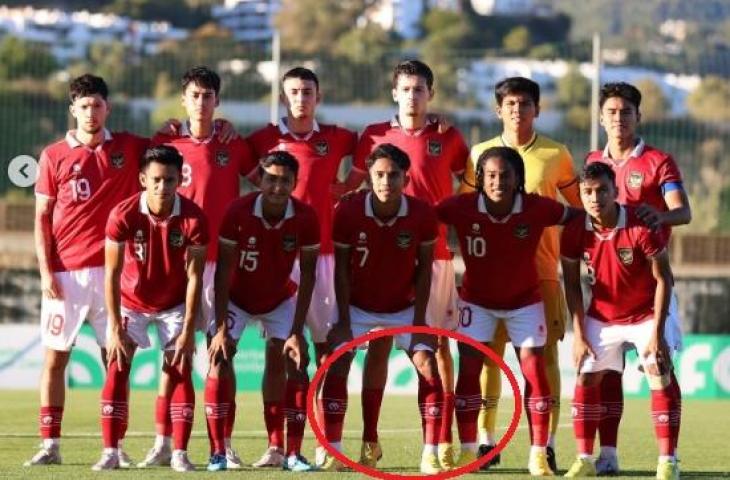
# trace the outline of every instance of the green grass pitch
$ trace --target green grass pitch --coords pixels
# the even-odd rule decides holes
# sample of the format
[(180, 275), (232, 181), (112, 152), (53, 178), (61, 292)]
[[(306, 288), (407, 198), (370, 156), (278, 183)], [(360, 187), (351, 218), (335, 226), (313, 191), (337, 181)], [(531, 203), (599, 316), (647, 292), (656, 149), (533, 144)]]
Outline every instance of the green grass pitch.
[[(167, 478), (180, 475), (166, 468), (95, 473), (89, 469), (100, 455), (98, 391), (74, 390), (68, 392), (63, 428), (62, 453), (64, 462), (62, 466), (26, 468), (21, 464), (34, 454), (39, 441), (37, 435), (37, 393), (28, 391), (0, 391), (0, 478), (63, 479), (77, 480), (94, 478), (135, 479)], [(684, 401), (680, 448), (682, 478), (730, 478), (730, 401)], [(394, 473), (416, 474), (420, 457), (421, 437), (415, 397), (386, 397), (381, 414), (380, 435), (385, 455), (378, 467)], [(656, 463), (656, 450), (649, 413), (649, 404), (647, 400), (627, 400), (619, 441), (619, 455), (624, 478), (654, 478)], [(247, 464), (255, 461), (265, 449), (266, 443), (260, 395), (239, 394), (234, 446)], [(140, 461), (152, 443), (154, 392), (132, 392), (130, 424), (125, 449), (135, 461)], [(195, 426), (189, 450), (191, 459), (201, 471), (191, 475), (267, 479), (290, 479), (293, 474), (276, 470), (255, 470), (251, 468), (214, 474), (206, 472), (208, 445), (202, 410), (202, 394), (198, 394)], [(502, 464), (485, 474), (480, 474), (483, 478), (508, 479), (527, 478), (527, 432), (524, 417), (512, 442), (502, 454)], [(569, 399), (564, 399), (558, 439), (558, 465), (561, 473), (568, 468), (575, 452), (569, 410)], [(351, 394), (344, 441), (346, 453), (357, 459), (360, 443), (360, 411), (357, 396)], [(364, 477), (355, 473), (306, 473), (313, 478), (353, 479)], [(502, 403), (498, 425), (507, 426), (512, 411), (511, 399)], [(314, 452), (313, 434), (307, 431), (303, 454), (313, 460)]]

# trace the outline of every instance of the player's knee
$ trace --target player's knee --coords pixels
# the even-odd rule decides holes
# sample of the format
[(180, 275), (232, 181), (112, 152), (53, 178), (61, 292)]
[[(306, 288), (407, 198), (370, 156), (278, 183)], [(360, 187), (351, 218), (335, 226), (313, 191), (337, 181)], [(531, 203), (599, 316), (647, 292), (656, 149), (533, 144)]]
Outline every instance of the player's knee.
[(48, 350), (45, 359), (44, 366), (45, 370), (51, 374), (63, 374), (68, 363), (70, 356), (70, 352), (66, 352), (53, 350)]
[(656, 374), (647, 372), (646, 376), (649, 388), (651, 390), (655, 391), (662, 390), (668, 386), (671, 381), (671, 377), (670, 373)]
[(438, 378), (439, 374), (436, 360), (434, 354), (428, 351), (416, 351), (413, 356), (413, 362), (419, 374), (428, 380)]
[(355, 354), (351, 352), (347, 352), (336, 360), (329, 369), (328, 374), (330, 373), (337, 376), (343, 377), (347, 377), (349, 374), (350, 366)]
[(458, 345), (459, 356), (476, 357), (483, 357), (484, 355), (483, 353), (474, 347), (463, 342), (459, 342)]

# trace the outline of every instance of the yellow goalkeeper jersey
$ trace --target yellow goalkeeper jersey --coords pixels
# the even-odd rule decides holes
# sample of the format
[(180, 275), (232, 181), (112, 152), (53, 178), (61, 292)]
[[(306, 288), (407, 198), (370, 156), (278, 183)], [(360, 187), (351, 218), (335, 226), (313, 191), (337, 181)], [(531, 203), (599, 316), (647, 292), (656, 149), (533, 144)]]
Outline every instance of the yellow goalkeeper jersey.
[[(490, 147), (503, 146), (514, 148), (520, 153), (525, 165), (525, 188), (528, 193), (534, 193), (555, 199), (559, 190), (565, 200), (572, 205), (581, 207), (577, 178), (570, 153), (564, 145), (541, 135), (534, 134), (531, 140), (522, 147), (514, 147), (508, 144), (502, 135), (493, 138), (472, 147), (469, 161), (458, 193), (475, 191), (475, 170), (476, 162), (480, 155)], [(540, 280), (559, 280), (557, 269), (559, 257), (559, 227), (550, 227), (545, 229), (537, 251), (537, 267)]]

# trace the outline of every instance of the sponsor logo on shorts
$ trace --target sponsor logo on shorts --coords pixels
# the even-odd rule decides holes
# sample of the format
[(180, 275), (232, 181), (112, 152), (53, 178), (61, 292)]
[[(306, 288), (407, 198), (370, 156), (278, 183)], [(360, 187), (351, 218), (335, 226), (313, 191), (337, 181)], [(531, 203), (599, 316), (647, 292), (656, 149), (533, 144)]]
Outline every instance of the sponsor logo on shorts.
[(183, 233), (179, 230), (171, 230), (169, 234), (169, 242), (172, 247), (182, 247), (184, 242), (184, 238)]
[(407, 249), (411, 246), (413, 238), (412, 234), (407, 231), (402, 231), (398, 233), (396, 239), (396, 243), (399, 248), (403, 249)]
[(120, 169), (124, 166), (124, 155), (121, 151), (116, 153), (112, 153), (110, 157), (110, 161), (111, 165), (115, 168)]
[(323, 156), (327, 155), (329, 152), (329, 148), (328, 144), (325, 140), (321, 140), (317, 142), (316, 142), (314, 146), (315, 149), (318, 155)]
[(228, 151), (218, 151), (215, 156), (215, 160), (217, 164), (221, 167), (224, 167), (228, 165), (230, 160)]
[(433, 156), (437, 156), (441, 155), (442, 151), (442, 143), (436, 140), (430, 140), (428, 141), (427, 150), (429, 155)]
[(297, 241), (296, 237), (297, 236), (293, 234), (283, 235), (282, 242), (282, 247), (285, 252), (291, 252), (295, 250)]
[(643, 173), (635, 171), (631, 171), (627, 179), (627, 185), (629, 188), (638, 189), (640, 188), (643, 182)]
[(514, 235), (516, 238), (523, 239), (527, 238), (529, 234), (529, 226), (526, 224), (520, 224), (515, 227), (514, 231)]
[(621, 261), (624, 265), (628, 265), (632, 264), (634, 259), (633, 256), (633, 250), (630, 248), (619, 248), (618, 251), (618, 255)]

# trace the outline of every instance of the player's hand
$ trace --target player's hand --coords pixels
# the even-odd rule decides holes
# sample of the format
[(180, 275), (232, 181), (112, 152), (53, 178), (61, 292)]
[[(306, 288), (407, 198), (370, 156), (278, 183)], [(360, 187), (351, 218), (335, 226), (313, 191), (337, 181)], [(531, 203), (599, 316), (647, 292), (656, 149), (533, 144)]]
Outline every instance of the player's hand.
[(133, 344), (124, 330), (115, 331), (113, 328), (112, 331), (107, 342), (106, 348), (107, 352), (107, 368), (109, 368), (114, 361), (116, 361), (118, 370), (121, 371), (124, 365), (130, 364)]
[(447, 115), (440, 113), (428, 113), (428, 121), (432, 123), (436, 123), (438, 126), (438, 133), (443, 134), (453, 127), (453, 122)]
[(636, 213), (640, 220), (646, 225), (653, 230), (657, 230), (663, 225), (663, 221), (661, 213), (653, 207), (645, 203), (644, 203), (636, 208)]
[(581, 366), (584, 360), (588, 357), (595, 359), (596, 355), (590, 343), (585, 338), (580, 335), (576, 335), (574, 338), (573, 353), (573, 359), (576, 370), (580, 371)]
[(669, 353), (669, 349), (665, 339), (656, 335), (652, 335), (643, 352), (642, 355), (644, 359), (643, 364), (646, 365), (646, 373), (655, 376), (659, 376), (666, 372), (671, 361)]
[(336, 323), (331, 329), (328, 333), (327, 338), (328, 343), (331, 349), (333, 350), (342, 345), (352, 340), (353, 338), (351, 329), (349, 325), (346, 326), (341, 323)]
[(174, 136), (179, 135), (181, 131), (182, 123), (179, 119), (171, 118), (166, 121), (163, 124), (160, 128), (156, 133), (161, 135)]
[(227, 120), (223, 119), (215, 119), (214, 124), (215, 128), (218, 132), (217, 138), (222, 144), (227, 144), (239, 136), (239, 135), (232, 123)]
[(209, 359), (212, 366), (220, 361), (221, 356), (224, 361), (229, 362), (235, 353), (235, 346), (231, 338), (223, 331), (219, 330), (211, 339), (208, 351)]
[(45, 298), (52, 299), (57, 299), (59, 300), (63, 299), (63, 294), (60, 283), (52, 273), (41, 273), (41, 285), (42, 293)]
[(301, 369), (302, 365), (306, 365), (308, 360), (307, 345), (303, 335), (292, 334), (285, 342), (283, 346), (282, 354), (292, 360), (295, 364), (297, 369)]
[(175, 341), (175, 350), (171, 364), (174, 366), (179, 364), (182, 370), (186, 369), (187, 364), (191, 362), (192, 355), (194, 351), (194, 334), (183, 331), (177, 338)]

